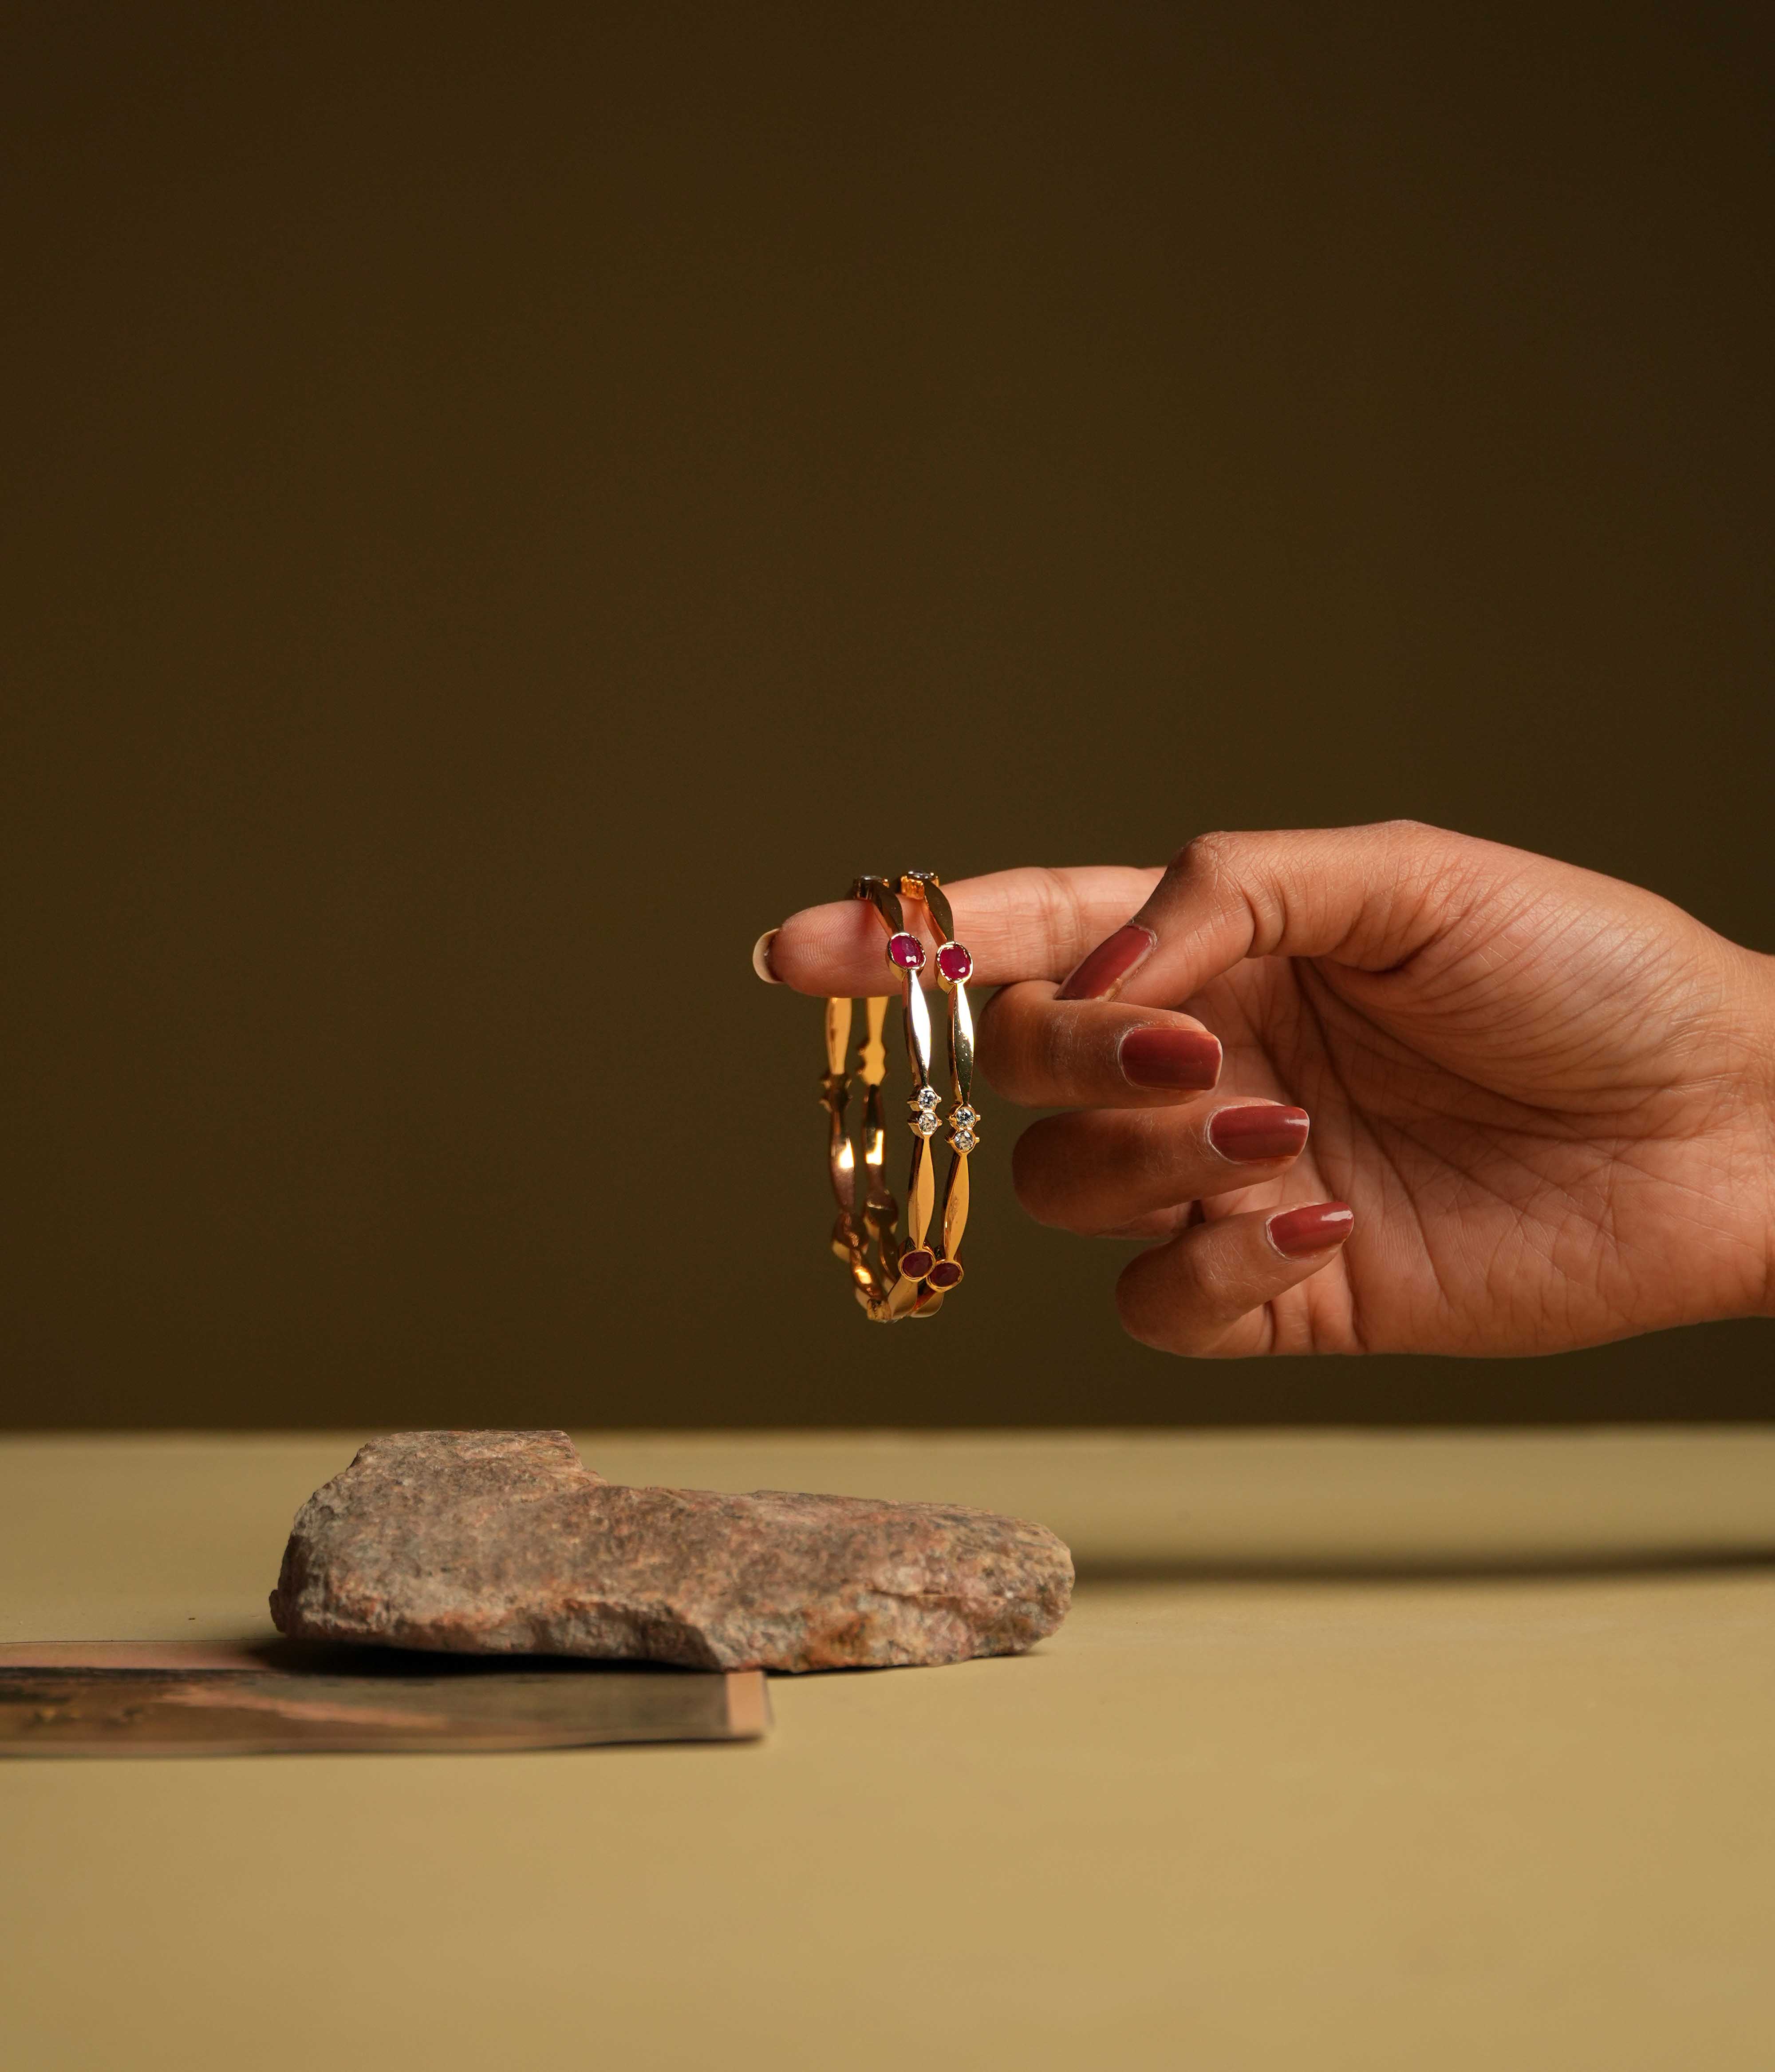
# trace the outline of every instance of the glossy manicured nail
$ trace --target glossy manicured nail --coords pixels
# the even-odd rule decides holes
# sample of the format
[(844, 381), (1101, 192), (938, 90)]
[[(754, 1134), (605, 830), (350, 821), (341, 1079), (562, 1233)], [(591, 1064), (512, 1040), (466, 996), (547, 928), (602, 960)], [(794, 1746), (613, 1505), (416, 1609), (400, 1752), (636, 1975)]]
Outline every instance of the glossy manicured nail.
[(1285, 1260), (1298, 1260), (1342, 1244), (1354, 1231), (1354, 1211), (1346, 1204), (1333, 1202), (1317, 1203), (1280, 1212), (1269, 1218), (1265, 1231), (1273, 1248)]
[(1221, 1109), (1209, 1120), (1206, 1133), (1212, 1148), (1233, 1163), (1253, 1163), (1271, 1161), (1295, 1156), (1305, 1146), (1311, 1124), (1307, 1112), (1296, 1108), (1250, 1104)]
[(1062, 1000), (1097, 1000), (1111, 997), (1118, 987), (1151, 952), (1157, 939), (1153, 931), (1132, 921), (1110, 935), (1086, 957), (1058, 989), (1056, 997)]
[(762, 934), (753, 948), (752, 964), (756, 975), (766, 984), (779, 985), (783, 983), (775, 974), (771, 965), (771, 949), (779, 930), (773, 927)]
[(1137, 1028), (1126, 1032), (1120, 1046), (1119, 1059), (1123, 1075), (1132, 1086), (1147, 1089), (1204, 1091), (1217, 1083), (1222, 1062), (1222, 1046), (1212, 1034), (1192, 1030), (1166, 1028)]

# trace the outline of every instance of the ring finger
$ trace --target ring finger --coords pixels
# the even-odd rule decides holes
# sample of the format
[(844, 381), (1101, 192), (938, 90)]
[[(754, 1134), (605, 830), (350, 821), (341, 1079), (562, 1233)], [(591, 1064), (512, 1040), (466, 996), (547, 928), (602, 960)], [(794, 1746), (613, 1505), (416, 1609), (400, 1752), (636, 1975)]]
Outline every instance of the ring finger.
[(1310, 1124), (1305, 1111), (1279, 1104), (1233, 1100), (1193, 1102), (1185, 1107), (1073, 1112), (1040, 1120), (1022, 1134), (1013, 1155), (1013, 1178), (1021, 1204), (1038, 1222), (1085, 1235), (1157, 1233), (1162, 1215), (1185, 1202), (1264, 1184), (1292, 1170), (1307, 1143)]

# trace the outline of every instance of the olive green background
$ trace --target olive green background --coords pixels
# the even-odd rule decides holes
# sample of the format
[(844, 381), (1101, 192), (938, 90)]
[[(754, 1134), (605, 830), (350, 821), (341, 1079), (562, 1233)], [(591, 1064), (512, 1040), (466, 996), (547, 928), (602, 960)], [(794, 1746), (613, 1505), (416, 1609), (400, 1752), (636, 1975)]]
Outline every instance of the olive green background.
[(0, 17), (8, 423), (3, 479), (5, 1168), (0, 1416), (17, 1424), (1052, 1423), (1768, 1416), (1770, 1329), (1720, 1326), (1554, 1361), (1179, 1363), (1124, 1342), (1108, 1302), (1120, 1252), (1034, 1230), (1008, 1200), (1011, 1116), (990, 1108), (968, 1290), (931, 1329), (869, 1330), (824, 1249), (817, 1009), (751, 979), (756, 932), (865, 869), (1163, 860), (1194, 831), (1417, 815), (1649, 882), (1740, 939), (1773, 950), (1771, 47), (1764, 8), (1031, 6), (15, 6)]

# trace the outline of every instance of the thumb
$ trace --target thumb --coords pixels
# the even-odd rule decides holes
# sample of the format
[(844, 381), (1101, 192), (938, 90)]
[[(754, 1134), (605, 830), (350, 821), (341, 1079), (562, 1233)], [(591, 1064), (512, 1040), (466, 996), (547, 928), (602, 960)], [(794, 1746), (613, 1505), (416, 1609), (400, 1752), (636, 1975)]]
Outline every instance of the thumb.
[(1403, 820), (1348, 828), (1208, 833), (1196, 839), (1178, 854), (1139, 912), (1089, 955), (1060, 989), (1060, 999), (1118, 998), (1150, 1005), (1185, 999), (1243, 959), (1268, 956), (1325, 957), (1366, 972), (1391, 970), (1444, 935), (1501, 884), (1539, 861), (1520, 851)]

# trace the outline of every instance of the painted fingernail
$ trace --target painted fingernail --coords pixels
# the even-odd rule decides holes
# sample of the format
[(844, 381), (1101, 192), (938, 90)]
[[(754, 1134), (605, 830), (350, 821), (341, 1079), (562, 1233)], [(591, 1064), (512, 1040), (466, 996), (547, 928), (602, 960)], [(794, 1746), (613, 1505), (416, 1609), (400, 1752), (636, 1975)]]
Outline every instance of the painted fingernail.
[(1116, 989), (1150, 953), (1157, 939), (1153, 931), (1132, 921), (1110, 935), (1086, 957), (1058, 989), (1056, 997), (1063, 1000), (1096, 1000), (1112, 997)]
[(1132, 1086), (1150, 1089), (1202, 1091), (1217, 1083), (1222, 1062), (1222, 1046), (1210, 1034), (1191, 1030), (1165, 1028), (1136, 1028), (1123, 1035), (1118, 1054), (1123, 1075)]
[(1280, 1212), (1269, 1218), (1265, 1231), (1274, 1249), (1285, 1260), (1296, 1260), (1332, 1248), (1345, 1242), (1354, 1229), (1354, 1211), (1346, 1204), (1334, 1202), (1317, 1203)]
[(1305, 1147), (1311, 1126), (1307, 1112), (1296, 1108), (1260, 1104), (1247, 1104), (1221, 1109), (1209, 1121), (1206, 1133), (1212, 1148), (1233, 1163), (1265, 1162), (1293, 1157)]
[(771, 950), (779, 930), (774, 927), (762, 934), (754, 946), (752, 955), (752, 966), (757, 976), (767, 985), (779, 985), (783, 983), (775, 974), (771, 964)]

